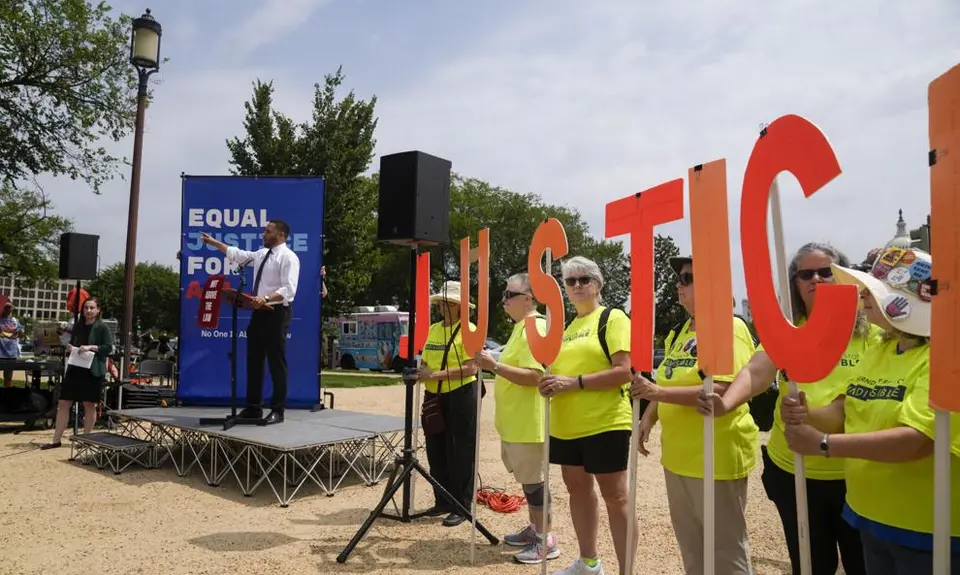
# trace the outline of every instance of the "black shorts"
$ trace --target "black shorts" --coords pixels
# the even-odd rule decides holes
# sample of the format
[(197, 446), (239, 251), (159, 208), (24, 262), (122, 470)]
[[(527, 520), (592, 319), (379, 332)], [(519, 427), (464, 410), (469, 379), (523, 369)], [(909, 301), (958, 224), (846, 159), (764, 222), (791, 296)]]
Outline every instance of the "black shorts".
[(578, 466), (583, 467), (586, 472), (592, 474), (612, 473), (626, 471), (628, 464), (631, 431), (627, 430), (614, 430), (580, 438), (572, 439), (561, 439), (550, 436), (550, 463), (557, 465)]

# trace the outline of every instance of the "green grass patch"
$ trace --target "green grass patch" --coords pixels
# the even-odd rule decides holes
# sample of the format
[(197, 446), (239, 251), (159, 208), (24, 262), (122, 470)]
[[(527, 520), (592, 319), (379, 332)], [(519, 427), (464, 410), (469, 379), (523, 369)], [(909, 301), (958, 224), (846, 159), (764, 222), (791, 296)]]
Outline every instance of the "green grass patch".
[(400, 375), (386, 377), (373, 375), (349, 375), (327, 372), (321, 372), (321, 386), (325, 388), (356, 388), (380, 386), (390, 386), (403, 383)]

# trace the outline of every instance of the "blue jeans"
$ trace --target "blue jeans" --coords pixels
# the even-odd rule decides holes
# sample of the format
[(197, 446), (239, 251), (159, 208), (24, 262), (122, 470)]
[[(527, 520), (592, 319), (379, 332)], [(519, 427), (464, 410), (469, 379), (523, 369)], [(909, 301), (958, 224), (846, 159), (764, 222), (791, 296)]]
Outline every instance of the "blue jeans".
[[(861, 541), (863, 548), (866, 571), (867, 575), (922, 575), (933, 574), (933, 557), (932, 552), (905, 547), (879, 538), (867, 531), (861, 531)], [(960, 575), (960, 554), (952, 554), (950, 575)]]

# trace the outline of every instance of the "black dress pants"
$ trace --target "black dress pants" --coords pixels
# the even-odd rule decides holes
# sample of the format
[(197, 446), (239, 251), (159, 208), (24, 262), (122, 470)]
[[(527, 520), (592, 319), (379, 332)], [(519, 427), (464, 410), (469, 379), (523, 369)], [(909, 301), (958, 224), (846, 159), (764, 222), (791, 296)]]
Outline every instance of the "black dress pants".
[(265, 361), (269, 366), (273, 387), (273, 393), (270, 405), (270, 409), (283, 409), (286, 401), (288, 376), (285, 350), (288, 330), (290, 322), (290, 308), (279, 305), (270, 310), (253, 310), (250, 322), (247, 329), (247, 374), (246, 407), (262, 408), (262, 403)]
[[(812, 575), (835, 575), (840, 560), (847, 575), (865, 575), (864, 554), (859, 531), (848, 524), (842, 517), (845, 501), (846, 484), (844, 480), (816, 480), (807, 478), (806, 482), (812, 570)], [(780, 516), (791, 562), (793, 575), (800, 575), (799, 541), (795, 481), (795, 476), (778, 467), (768, 456), (767, 449), (763, 445), (762, 450), (763, 467), (762, 482), (768, 497), (776, 506)]]
[[(458, 501), (469, 511), (474, 495), (474, 480), (476, 473), (474, 463), (476, 440), (477, 413), (476, 406), (476, 386), (479, 384), (475, 381), (451, 391), (440, 394), (445, 428), (440, 434), (425, 435), (425, 444), (430, 474)], [(454, 511), (438, 490), (434, 489), (435, 502), (438, 507)]]

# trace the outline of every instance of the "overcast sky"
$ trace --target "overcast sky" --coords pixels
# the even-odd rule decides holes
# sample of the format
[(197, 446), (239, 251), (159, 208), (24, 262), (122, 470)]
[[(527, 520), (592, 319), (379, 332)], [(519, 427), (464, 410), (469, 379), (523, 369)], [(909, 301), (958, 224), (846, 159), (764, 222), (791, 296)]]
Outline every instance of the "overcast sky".
[[(790, 176), (780, 176), (788, 251), (810, 240), (828, 240), (857, 260), (893, 235), (899, 208), (912, 229), (924, 222), (929, 210), (928, 142), (926, 98), (928, 83), (960, 60), (960, 4), (954, 0), (913, 0), (909, 2), (780, 0), (776, 2), (688, 0), (676, 3), (548, 0), (518, 2), (426, 0), (385, 1), (261, 0), (167, 0), (150, 5), (114, 0), (115, 9), (137, 16), (148, 6), (163, 27), (162, 55), (171, 59), (154, 78), (155, 101), (146, 116), (137, 260), (175, 264), (180, 229), (180, 174), (226, 174), (229, 166), (225, 140), (242, 133), (243, 106), (256, 79), (275, 80), (277, 109), (301, 122), (309, 117), (313, 84), (343, 64), (347, 85), (364, 98), (378, 96), (377, 156), (415, 148), (450, 159), (456, 172), (520, 192), (538, 192), (547, 202), (574, 206), (582, 212), (596, 237), (603, 237), (604, 203), (686, 174), (690, 166), (723, 157), (728, 163), (734, 290), (738, 303), (745, 295), (738, 235), (740, 186), (746, 161), (761, 125), (789, 112), (802, 115), (824, 130), (839, 158), (844, 174), (808, 201)], [(76, 231), (100, 235), (101, 267), (123, 260), (130, 184), (118, 179), (97, 196), (79, 182), (41, 179), (58, 212), (76, 219)], [(689, 224), (687, 219), (658, 229), (689, 250)], [(117, 145), (118, 153), (132, 154), (132, 137)]]

